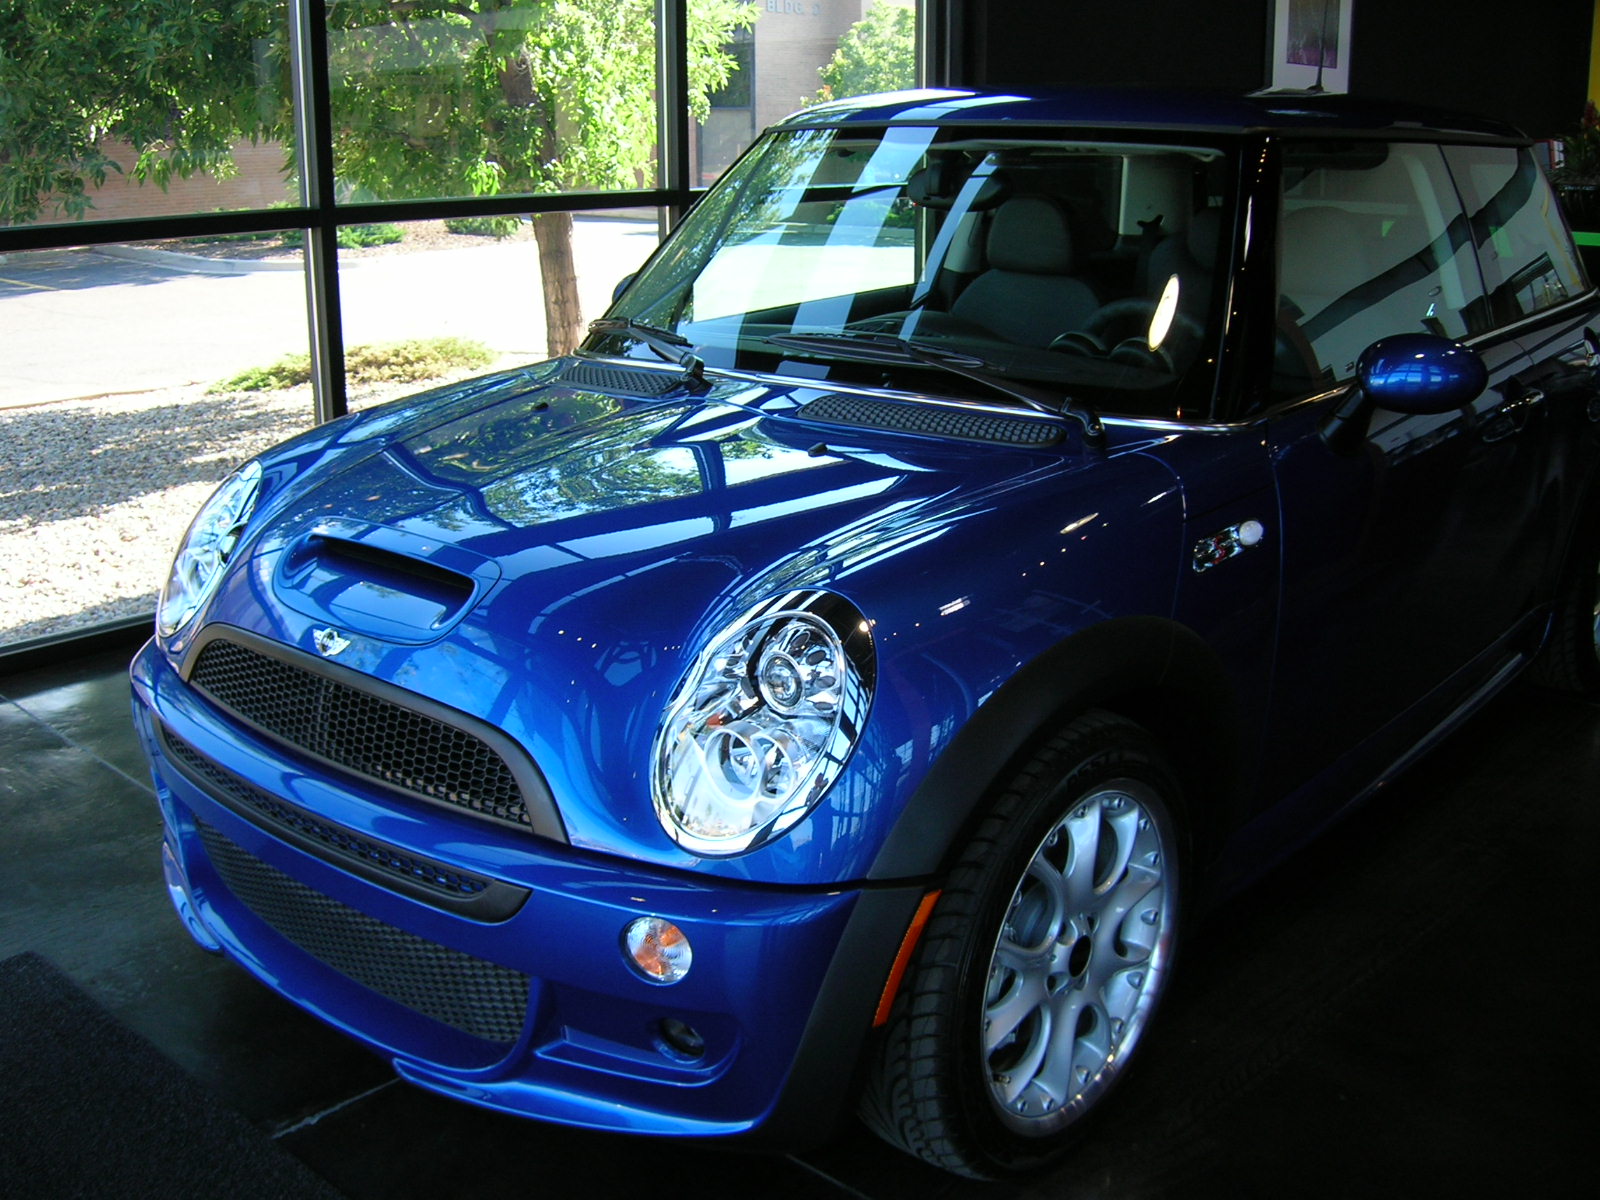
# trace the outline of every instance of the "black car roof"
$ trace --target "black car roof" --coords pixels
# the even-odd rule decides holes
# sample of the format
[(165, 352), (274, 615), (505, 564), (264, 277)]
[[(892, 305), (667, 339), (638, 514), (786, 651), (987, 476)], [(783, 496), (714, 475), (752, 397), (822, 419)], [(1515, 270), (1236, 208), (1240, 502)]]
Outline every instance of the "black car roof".
[(1158, 88), (1123, 88), (1083, 87), (984, 92), (957, 90), (925, 90), (845, 99), (805, 109), (787, 118), (779, 127), (833, 126), (852, 123), (937, 124), (1009, 124), (1227, 133), (1278, 132), (1415, 136), (1438, 135), (1506, 141), (1527, 141), (1514, 126), (1475, 116), (1342, 95), (1296, 91), (1231, 94)]

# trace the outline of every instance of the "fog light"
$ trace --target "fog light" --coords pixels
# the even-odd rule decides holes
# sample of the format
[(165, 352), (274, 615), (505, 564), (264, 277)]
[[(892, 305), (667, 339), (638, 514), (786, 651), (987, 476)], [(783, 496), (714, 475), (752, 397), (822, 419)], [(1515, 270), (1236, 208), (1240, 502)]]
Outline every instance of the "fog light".
[(623, 938), (626, 957), (632, 967), (648, 981), (664, 984), (676, 983), (686, 976), (692, 963), (692, 949), (683, 931), (669, 921), (656, 917), (642, 917), (627, 925)]
[(705, 1040), (695, 1028), (676, 1018), (665, 1018), (658, 1023), (659, 1047), (670, 1057), (688, 1061), (696, 1061), (704, 1057), (705, 1051)]

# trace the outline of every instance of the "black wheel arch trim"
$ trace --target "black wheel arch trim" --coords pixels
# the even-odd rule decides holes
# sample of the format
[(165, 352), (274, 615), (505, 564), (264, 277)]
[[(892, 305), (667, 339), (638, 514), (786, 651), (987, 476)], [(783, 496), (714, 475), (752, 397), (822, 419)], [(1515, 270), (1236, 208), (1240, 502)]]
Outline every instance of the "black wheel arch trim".
[(1167, 617), (1116, 617), (1067, 638), (1025, 666), (976, 712), (935, 762), (902, 811), (868, 873), (872, 881), (935, 877), (946, 868), (963, 834), (979, 813), (982, 804), (1039, 742), (1082, 713), (1096, 708), (1119, 714), (1146, 728), (1169, 756), (1188, 789), (1195, 849), (1202, 861), (1214, 854), (1219, 835), (1239, 819), (1247, 755), (1239, 703), (1220, 657), (1193, 630)]
[(853, 1110), (853, 1099), (859, 1092), (863, 1055), (894, 958), (926, 890), (921, 884), (863, 888), (841, 936), (799, 1042), (788, 1077), (768, 1117), (736, 1141), (752, 1148), (795, 1149), (824, 1143), (833, 1137), (841, 1120)]

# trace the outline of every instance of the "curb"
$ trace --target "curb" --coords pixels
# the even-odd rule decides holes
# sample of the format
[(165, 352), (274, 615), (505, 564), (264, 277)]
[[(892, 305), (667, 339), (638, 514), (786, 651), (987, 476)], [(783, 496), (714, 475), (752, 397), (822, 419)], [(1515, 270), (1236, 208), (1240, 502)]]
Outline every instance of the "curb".
[(221, 275), (235, 275), (262, 272), (303, 271), (302, 261), (286, 260), (250, 260), (216, 259), (150, 248), (115, 245), (103, 245), (92, 248), (91, 253), (111, 258), (143, 263), (165, 269), (190, 273)]

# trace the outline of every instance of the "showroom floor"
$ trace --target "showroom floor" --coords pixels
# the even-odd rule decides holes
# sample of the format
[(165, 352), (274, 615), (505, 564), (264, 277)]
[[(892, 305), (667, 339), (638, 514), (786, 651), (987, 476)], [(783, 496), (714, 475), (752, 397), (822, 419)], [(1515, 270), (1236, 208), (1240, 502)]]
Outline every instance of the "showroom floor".
[[(0, 676), (0, 960), (32, 950), (188, 1074), (202, 1098), (230, 1109), (349, 1198), (477, 1195), (897, 1197), (1017, 1196), (1148, 1197), (1589, 1195), (1600, 1047), (1594, 996), (1600, 977), (1600, 709), (1521, 687), (1501, 697), (1391, 791), (1216, 912), (1189, 940), (1179, 981), (1148, 1044), (1145, 1064), (1070, 1163), (1042, 1180), (988, 1187), (946, 1177), (898, 1155), (849, 1123), (826, 1145), (787, 1156), (580, 1133), (480, 1112), (403, 1085), (379, 1062), (189, 941), (169, 907), (159, 871), (157, 813), (126, 711), (125, 647)], [(0, 1192), (45, 1197), (63, 1193), (52, 1179), (0, 1180)], [(13, 1123), (0, 1098), (0, 1139)]]

